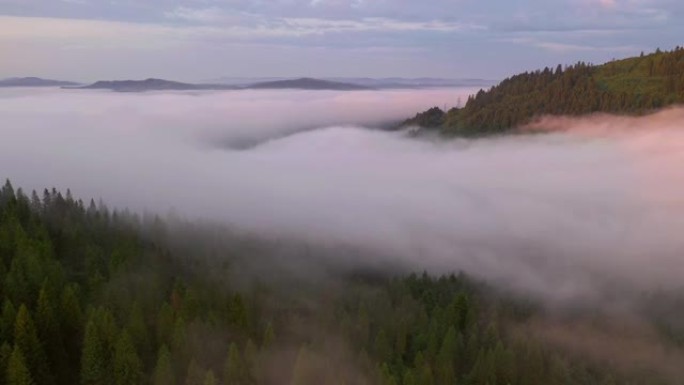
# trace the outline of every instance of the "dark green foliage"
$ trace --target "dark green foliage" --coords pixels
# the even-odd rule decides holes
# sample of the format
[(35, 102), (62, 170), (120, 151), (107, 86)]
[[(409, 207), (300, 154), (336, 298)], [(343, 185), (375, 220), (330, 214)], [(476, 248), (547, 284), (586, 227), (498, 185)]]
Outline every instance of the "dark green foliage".
[(123, 330), (120, 334), (115, 347), (113, 362), (114, 376), (114, 385), (137, 385), (143, 383), (143, 369), (142, 364), (132, 340), (127, 330)]
[(597, 112), (624, 114), (641, 114), (663, 107), (684, 102), (684, 50), (678, 46), (675, 50), (615, 61), (597, 66), (581, 62), (564, 68), (560, 65), (554, 70), (550, 68), (519, 74), (506, 79), (487, 91), (482, 90), (470, 97), (463, 108), (454, 108), (445, 113), (435, 107), (406, 121), (404, 125), (417, 125), (428, 128), (441, 128), (445, 134), (469, 136), (501, 133), (525, 124), (542, 115), (579, 115)]
[(6, 385), (33, 385), (37, 383), (33, 379), (27, 363), (21, 348), (15, 345), (8, 362), (6, 370)]
[(446, 114), (443, 110), (437, 107), (434, 107), (426, 111), (416, 114), (416, 116), (404, 122), (404, 125), (409, 126), (413, 125), (425, 128), (441, 128), (445, 124)]
[(217, 381), (216, 377), (213, 372), (214, 371), (208, 370), (210, 371), (207, 371), (204, 377), (204, 382), (203, 380), (202, 385), (217, 385)]
[(14, 335), (15, 349), (19, 349), (26, 366), (32, 377), (40, 384), (53, 384), (53, 378), (48, 365), (47, 357), (41, 342), (38, 337), (35, 326), (28, 309), (25, 305), (21, 305), (17, 313)]
[(171, 355), (167, 347), (164, 344), (160, 349), (158, 355), (157, 362), (153, 372), (153, 385), (173, 385), (176, 383), (175, 379), (175, 375), (172, 366), (171, 359)]
[(87, 323), (85, 333), (81, 358), (81, 362), (80, 381), (82, 385), (101, 384), (108, 383), (112, 375), (108, 370), (108, 356), (105, 342), (102, 337), (95, 319), (91, 318)]
[(227, 384), (247, 384), (247, 379), (246, 366), (243, 360), (236, 344), (232, 343), (229, 348), (225, 364), (223, 370), (223, 382)]
[(184, 383), (186, 385), (202, 385), (204, 381), (204, 377), (205, 373), (193, 358), (190, 363), (188, 367), (187, 372), (186, 379)]
[[(93, 202), (88, 206), (54, 190), (29, 198), (8, 183), (0, 191), (0, 268), (4, 278), (0, 319), (0, 384), (64, 385), (181, 384), (195, 385), (348, 384), (419, 385), (462, 384), (516, 385), (625, 383), (625, 376), (619, 371), (507, 332), (505, 325), (523, 322), (536, 312), (533, 306), (499, 297), (463, 276), (432, 277), (426, 274), (392, 278), (379, 274), (355, 274), (308, 288), (304, 286), (284, 291), (278, 283), (233, 285), (232, 280), (245, 274), (244, 269), (231, 273), (234, 264), (260, 257), (237, 239), (225, 265), (217, 264), (215, 255), (205, 261), (191, 253), (204, 249), (196, 244), (175, 258), (164, 232), (167, 225), (157, 218), (146, 222), (131, 213), (112, 211)], [(657, 324), (666, 336), (684, 336), (677, 322)], [(647, 373), (631, 383), (667, 383), (655, 373)], [(673, 301), (667, 312), (683, 302)]]

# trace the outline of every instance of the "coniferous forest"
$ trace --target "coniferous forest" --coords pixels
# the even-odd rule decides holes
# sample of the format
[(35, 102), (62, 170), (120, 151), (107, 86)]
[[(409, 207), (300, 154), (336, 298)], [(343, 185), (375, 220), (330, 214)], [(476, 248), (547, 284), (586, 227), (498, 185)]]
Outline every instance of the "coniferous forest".
[(468, 99), (464, 107), (443, 111), (437, 107), (421, 113), (404, 122), (404, 126), (413, 125), (440, 130), (447, 135), (475, 136), (501, 133), (531, 122), (534, 118), (546, 115), (584, 115), (598, 112), (630, 115), (642, 114), (675, 104), (684, 103), (684, 48), (678, 47), (671, 51), (657, 51), (651, 54), (610, 62), (602, 65), (594, 65), (582, 62), (572, 65), (527, 72), (510, 77), (488, 90), (482, 90)]
[[(8, 385), (244, 384), (290, 384), (294, 385), (339, 384), (427, 385), (446, 384), (657, 384), (678, 383), (668, 371), (613, 365), (621, 360), (590, 358), (526, 333), (525, 325), (545, 317), (545, 312), (539, 304), (500, 293), (463, 275), (433, 276), (420, 272), (391, 274), (374, 270), (314, 268), (316, 248), (292, 246), (292, 253), (304, 256), (283, 262), (271, 251), (284, 248), (236, 232), (229, 236), (217, 228), (215, 237), (191, 224), (180, 225), (155, 217), (108, 209), (103, 203), (85, 202), (53, 189), (27, 194), (6, 182), (0, 193), (0, 273), (2, 277), (2, 311), (0, 317), (0, 383)], [(663, 324), (653, 309), (651, 320), (660, 332), (659, 341), (673, 354), (682, 354), (684, 334), (676, 324)], [(306, 266), (304, 278), (297, 270), (292, 264)]]

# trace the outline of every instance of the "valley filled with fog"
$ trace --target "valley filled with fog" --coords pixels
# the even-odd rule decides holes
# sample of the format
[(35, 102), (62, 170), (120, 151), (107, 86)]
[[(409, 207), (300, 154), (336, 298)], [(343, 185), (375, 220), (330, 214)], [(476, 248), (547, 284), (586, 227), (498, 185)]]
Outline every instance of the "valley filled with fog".
[[(415, 138), (405, 132), (385, 130), (417, 111), (436, 105), (449, 107), (466, 100), (472, 89), (389, 91), (273, 91), (146, 93), (135, 94), (93, 91), (7, 89), (0, 91), (0, 174), (24, 189), (70, 188), (75, 197), (101, 199), (114, 207), (214, 221), (270, 237), (294, 239), (320, 245), (357, 247), (375, 252), (383, 260), (371, 262), (441, 273), (464, 271), (498, 285), (558, 301), (599, 298), (618, 288), (623, 292), (658, 289), (679, 289), (684, 271), (679, 251), (684, 247), (684, 169), (678, 167), (684, 159), (683, 135), (678, 129), (684, 122), (684, 111), (675, 109), (640, 118), (597, 116), (575, 119), (556, 118), (539, 121), (533, 128), (550, 132), (472, 140)], [(368, 256), (344, 262), (363, 266)]]

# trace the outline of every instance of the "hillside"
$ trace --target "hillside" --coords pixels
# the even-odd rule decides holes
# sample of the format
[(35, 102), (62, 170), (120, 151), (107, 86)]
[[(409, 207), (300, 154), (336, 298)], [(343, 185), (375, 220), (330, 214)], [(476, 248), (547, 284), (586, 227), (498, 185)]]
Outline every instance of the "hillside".
[(0, 87), (50, 87), (71, 86), (75, 86), (79, 84), (74, 82), (38, 78), (36, 77), (23, 77), (21, 78), (12, 78), (4, 79), (0, 80)]
[(359, 90), (370, 89), (369, 87), (348, 83), (310, 78), (298, 78), (300, 79), (282, 80), (255, 83), (246, 88), (253, 89), (294, 89), (317, 90)]
[(571, 66), (527, 72), (508, 78), (486, 91), (482, 90), (475, 95), (470, 97), (463, 108), (454, 108), (446, 112), (436, 109), (417, 114), (414, 118), (407, 120), (403, 125), (415, 125), (439, 129), (448, 134), (469, 136), (504, 132), (528, 122), (540, 115), (580, 115), (598, 112), (622, 114), (641, 114), (663, 107), (684, 102), (684, 48), (677, 47), (674, 51), (663, 52), (659, 50), (652, 54), (614, 61), (601, 65), (593, 65), (581, 62)]
[(104, 81), (98, 81), (90, 85), (77, 88), (82, 89), (106, 89), (121, 92), (133, 92), (156, 91), (178, 91), (201, 90), (224, 89), (230, 89), (234, 87), (215, 85), (194, 84), (172, 81), (161, 79), (150, 78), (143, 80)]

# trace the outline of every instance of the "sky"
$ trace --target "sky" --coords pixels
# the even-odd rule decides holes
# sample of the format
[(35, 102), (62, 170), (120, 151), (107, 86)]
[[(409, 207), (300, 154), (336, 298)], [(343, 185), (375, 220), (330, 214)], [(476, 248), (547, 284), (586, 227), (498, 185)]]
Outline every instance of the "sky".
[(80, 81), (156, 77), (193, 81), (223, 77), (302, 76), (436, 77), (501, 79), (520, 71), (583, 61), (597, 63), (663, 48), (669, 49), (682, 44), (684, 3), (677, 0), (257, 0), (0, 0), (0, 77), (39, 76)]

